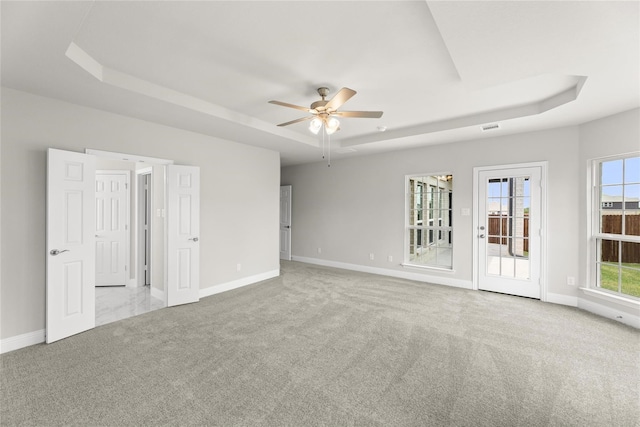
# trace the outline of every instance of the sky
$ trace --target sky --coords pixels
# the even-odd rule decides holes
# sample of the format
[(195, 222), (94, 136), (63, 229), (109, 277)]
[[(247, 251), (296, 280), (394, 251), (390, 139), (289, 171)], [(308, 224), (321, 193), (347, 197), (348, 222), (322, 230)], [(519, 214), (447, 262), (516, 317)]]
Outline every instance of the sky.
[(624, 191), (626, 197), (640, 198), (640, 156), (629, 158), (603, 162), (601, 170), (601, 182), (603, 186), (602, 190), (604, 194), (611, 196), (622, 196)]

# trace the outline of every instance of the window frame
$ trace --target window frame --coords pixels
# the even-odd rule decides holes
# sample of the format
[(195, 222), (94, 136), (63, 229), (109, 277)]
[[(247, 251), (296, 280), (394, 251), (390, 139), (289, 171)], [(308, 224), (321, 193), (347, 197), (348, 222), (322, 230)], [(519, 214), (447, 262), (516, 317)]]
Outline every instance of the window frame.
[[(601, 246), (599, 242), (603, 240), (617, 241), (619, 247), (625, 242), (640, 243), (640, 236), (622, 234), (601, 233), (602, 210), (606, 208), (613, 208), (613, 202), (605, 202), (601, 201), (602, 187), (611, 186), (611, 184), (602, 185), (602, 163), (609, 162), (640, 157), (640, 152), (633, 152), (623, 154), (592, 159), (590, 163), (591, 171), (590, 177), (591, 181), (590, 188), (589, 212), (591, 217), (589, 231), (589, 250), (587, 254), (587, 290), (605, 296), (609, 299), (620, 301), (627, 301), (635, 306), (640, 303), (640, 297), (627, 294), (622, 292), (622, 285), (620, 275), (624, 271), (620, 257), (616, 263), (601, 261)], [(600, 286), (600, 268), (602, 264), (611, 265), (617, 265), (618, 273), (618, 290), (614, 291)], [(621, 206), (622, 226), (624, 231), (626, 202), (623, 196)], [(624, 181), (624, 167), (623, 170), (623, 180), (619, 185), (623, 187), (628, 184)]]
[[(453, 219), (453, 196), (454, 190), (453, 173), (449, 172), (444, 173), (429, 173), (405, 175), (405, 213), (403, 266), (442, 271), (447, 272), (454, 272), (454, 253), (453, 236), (454, 232)], [(445, 236), (449, 236), (449, 244), (448, 248), (451, 252), (451, 261), (449, 266), (424, 264), (419, 263), (410, 260), (411, 252), (411, 230), (415, 230), (422, 235), (422, 247), (432, 246), (438, 249)], [(421, 204), (423, 213), (421, 222), (417, 220), (418, 215), (415, 216), (415, 224), (411, 224), (412, 211), (417, 209), (418, 203), (413, 203), (412, 194), (417, 194), (412, 192), (411, 183), (415, 178), (438, 177), (450, 177), (451, 183), (449, 190), (442, 191), (439, 185), (435, 186), (427, 182), (421, 182), (423, 199)], [(443, 225), (443, 209), (449, 212), (447, 217), (449, 225)], [(439, 203), (446, 199), (447, 209), (443, 208)], [(416, 249), (418, 242), (413, 242)], [(444, 194), (449, 194), (450, 191), (450, 196), (445, 197)]]

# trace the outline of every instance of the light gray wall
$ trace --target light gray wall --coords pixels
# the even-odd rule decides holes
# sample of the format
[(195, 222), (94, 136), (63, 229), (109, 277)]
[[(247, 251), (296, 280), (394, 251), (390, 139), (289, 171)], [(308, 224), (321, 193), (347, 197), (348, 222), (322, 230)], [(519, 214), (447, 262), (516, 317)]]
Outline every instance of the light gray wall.
[[(172, 159), (178, 164), (194, 165), (201, 167), (201, 288), (222, 284), (279, 269), (278, 224), (279, 196), (279, 153), (239, 144), (177, 129), (8, 89), (2, 88), (1, 204), (3, 208), (1, 223), (1, 241), (2, 267), (0, 285), (0, 339), (45, 329), (45, 211), (46, 151), (48, 147), (81, 152), (88, 148)], [(236, 272), (236, 263), (242, 263), (242, 272)]]
[[(580, 263), (579, 274), (579, 284), (583, 286), (587, 285), (588, 256), (589, 258), (587, 237), (591, 226), (586, 214), (591, 209), (587, 196), (589, 188), (592, 161), (599, 158), (635, 152), (640, 152), (640, 109), (635, 109), (580, 125), (580, 145), (577, 155), (579, 159), (579, 182), (578, 186), (579, 196), (579, 210), (582, 214), (579, 218), (579, 259)], [(638, 315), (637, 309), (607, 302), (584, 294), (579, 296), (593, 302), (633, 314)]]
[[(566, 276), (578, 276), (579, 239), (578, 218), (578, 126), (552, 130), (433, 146), (424, 148), (333, 161), (329, 169), (324, 162), (283, 168), (281, 184), (292, 184), (292, 252), (294, 256), (320, 259), (363, 266), (423, 274), (449, 281), (472, 281), (473, 267), (472, 244), (476, 234), (472, 226), (473, 216), (461, 216), (461, 208), (470, 208), (473, 214), (473, 167), (543, 161), (548, 161), (548, 292), (563, 296), (577, 296), (577, 287), (566, 285)], [(421, 173), (434, 174), (453, 173), (454, 272), (410, 269), (398, 265), (403, 259), (405, 212), (405, 175)], [(375, 260), (369, 261), (369, 253), (375, 253)], [(322, 253), (318, 255), (317, 247), (322, 247)], [(393, 256), (393, 262), (387, 261), (389, 255)]]

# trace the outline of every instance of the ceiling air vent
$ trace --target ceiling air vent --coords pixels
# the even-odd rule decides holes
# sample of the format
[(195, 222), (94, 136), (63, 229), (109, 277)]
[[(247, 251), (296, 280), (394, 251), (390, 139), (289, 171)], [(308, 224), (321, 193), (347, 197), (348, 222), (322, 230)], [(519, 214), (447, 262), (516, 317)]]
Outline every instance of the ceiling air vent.
[(490, 124), (482, 125), (482, 131), (487, 131), (496, 130), (500, 128), (499, 124), (497, 123), (492, 123), (494, 124)]

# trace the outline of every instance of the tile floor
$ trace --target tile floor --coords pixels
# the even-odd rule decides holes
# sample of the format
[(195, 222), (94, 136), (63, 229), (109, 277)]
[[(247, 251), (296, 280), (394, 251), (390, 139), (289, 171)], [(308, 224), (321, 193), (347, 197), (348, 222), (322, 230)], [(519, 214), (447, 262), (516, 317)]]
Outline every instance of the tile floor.
[(151, 296), (149, 286), (139, 287), (129, 287), (120, 286), (116, 287), (96, 287), (96, 326), (102, 325), (155, 310), (165, 307), (164, 302)]

